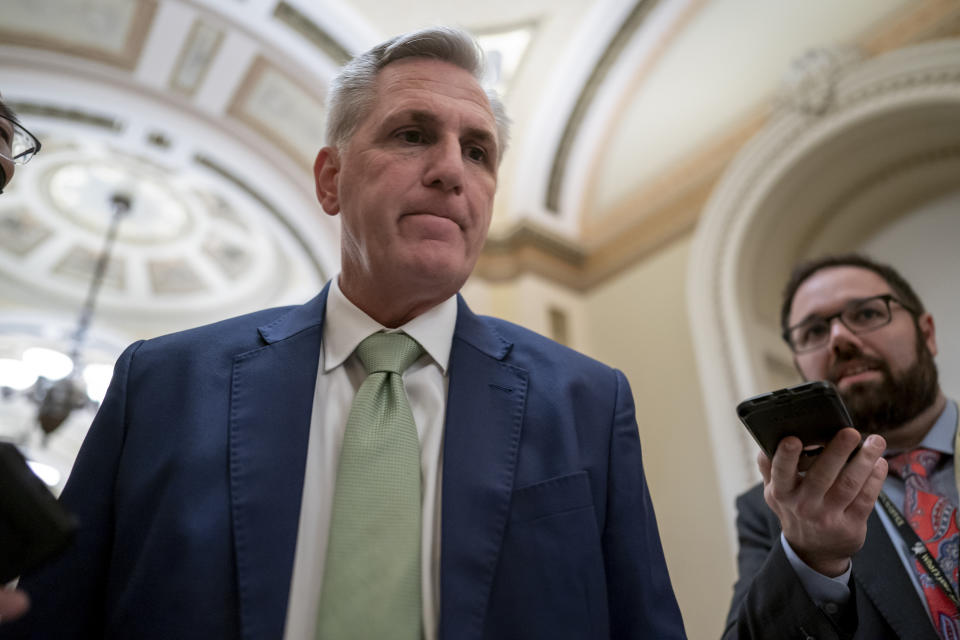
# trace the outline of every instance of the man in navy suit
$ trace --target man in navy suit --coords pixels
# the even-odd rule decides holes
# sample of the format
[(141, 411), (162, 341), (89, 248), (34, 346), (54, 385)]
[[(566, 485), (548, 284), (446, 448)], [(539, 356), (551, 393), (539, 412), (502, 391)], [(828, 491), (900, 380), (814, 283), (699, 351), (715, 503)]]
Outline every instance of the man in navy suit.
[(470, 274), (486, 236), (508, 128), (501, 105), (479, 86), (483, 62), (471, 37), (451, 29), (431, 29), (393, 39), (352, 60), (331, 84), (326, 146), (314, 163), (318, 198), (326, 214), (341, 216), (341, 271), (315, 299), (299, 307), (268, 310), (133, 345), (126, 350), (61, 498), (83, 521), (75, 549), (22, 583), (35, 605), (17, 632), (29, 637), (164, 638), (316, 638), (339, 454), (350, 406), (365, 375), (353, 349), (373, 332), (401, 330), (424, 349), (401, 378), (420, 440), (421, 491), (420, 624), (422, 638), (683, 638), (682, 622), (668, 577), (643, 468), (630, 388), (622, 374), (508, 322), (473, 315), (457, 292)]

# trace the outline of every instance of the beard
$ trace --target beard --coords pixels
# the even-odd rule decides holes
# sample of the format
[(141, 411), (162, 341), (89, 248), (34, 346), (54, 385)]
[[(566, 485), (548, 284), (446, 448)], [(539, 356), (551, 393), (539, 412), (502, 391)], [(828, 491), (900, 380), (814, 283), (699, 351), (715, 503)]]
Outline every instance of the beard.
[(931, 406), (936, 400), (938, 392), (938, 373), (931, 354), (917, 326), (917, 356), (913, 366), (898, 376), (894, 376), (886, 361), (862, 353), (859, 348), (853, 347), (841, 356), (828, 373), (827, 379), (836, 384), (839, 378), (838, 369), (852, 360), (868, 365), (883, 374), (881, 381), (854, 384), (839, 392), (857, 429), (863, 433), (883, 433), (894, 429), (906, 423)]

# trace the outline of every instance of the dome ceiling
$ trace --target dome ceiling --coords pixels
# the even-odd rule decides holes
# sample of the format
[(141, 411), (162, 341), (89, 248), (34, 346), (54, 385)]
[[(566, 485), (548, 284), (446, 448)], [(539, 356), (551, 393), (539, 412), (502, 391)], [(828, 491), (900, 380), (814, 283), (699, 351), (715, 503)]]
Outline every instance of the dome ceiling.
[(313, 194), (311, 162), (322, 141), (325, 87), (344, 59), (397, 32), (438, 23), (462, 25), (479, 36), (514, 123), (514, 136), (502, 170), (491, 238), (479, 268), (480, 277), (499, 279), (529, 268), (577, 288), (587, 286), (692, 225), (713, 181), (739, 144), (758, 128), (790, 60), (810, 48), (840, 42), (889, 48), (902, 39), (923, 37), (924, 16), (939, 24), (955, 8), (944, 2), (900, 0), (795, 3), (775, 10), (761, 0), (557, 0), (390, 3), (368, 0), (6, 0), (0, 25), (0, 91), (44, 142), (44, 151), (19, 173), (0, 203), (0, 272), (13, 283), (43, 305), (78, 301), (109, 218), (108, 196), (120, 189), (134, 196), (133, 212), (123, 223), (102, 299), (134, 336), (168, 312), (172, 321), (192, 324), (256, 307), (303, 300), (338, 268), (338, 220), (322, 214)]

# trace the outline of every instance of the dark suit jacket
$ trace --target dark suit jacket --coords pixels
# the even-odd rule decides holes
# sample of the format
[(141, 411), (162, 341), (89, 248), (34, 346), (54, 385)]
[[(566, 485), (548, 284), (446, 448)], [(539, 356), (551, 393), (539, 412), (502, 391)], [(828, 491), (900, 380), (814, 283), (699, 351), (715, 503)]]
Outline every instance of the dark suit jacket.
[[(118, 360), (109, 392), (83, 446), (62, 498), (83, 525), (72, 552), (22, 582), (35, 604), (23, 623), (1, 628), (13, 637), (281, 639), (289, 593), (327, 289), (301, 307), (269, 310), (132, 345)], [(644, 474), (630, 390), (623, 374), (512, 324), (474, 315), (460, 298), (449, 368), (450, 381), (443, 448), (440, 636), (445, 639), (684, 638), (681, 617), (670, 584)]]
[(798, 640), (836, 638), (863, 640), (938, 640), (929, 617), (876, 511), (870, 514), (864, 547), (854, 556), (851, 584), (851, 600), (843, 610), (829, 613), (818, 607), (807, 594), (788, 560), (780, 542), (780, 526), (777, 518), (764, 501), (762, 485), (758, 485), (737, 499), (737, 526), (739, 541), (738, 566), (739, 572), (723, 640), (769, 638)]

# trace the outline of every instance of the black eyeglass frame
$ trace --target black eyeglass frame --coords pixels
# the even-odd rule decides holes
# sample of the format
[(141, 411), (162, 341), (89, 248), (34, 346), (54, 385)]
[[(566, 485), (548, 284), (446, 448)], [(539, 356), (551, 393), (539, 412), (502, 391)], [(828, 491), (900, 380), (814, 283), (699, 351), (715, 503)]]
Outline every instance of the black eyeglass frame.
[[(0, 151), (0, 157), (10, 161), (17, 165), (24, 165), (36, 155), (41, 149), (41, 143), (28, 129), (18, 122), (0, 114), (0, 119), (4, 120), (11, 125), (13, 134), (9, 142), (10, 156)], [(32, 143), (28, 150), (15, 155), (13, 154), (14, 140), (19, 136), (24, 137)]]
[[(852, 300), (845, 304), (842, 310), (829, 316), (816, 319), (824, 322), (828, 328), (832, 326), (833, 319), (838, 319), (844, 327), (856, 335), (868, 333), (888, 325), (892, 322), (893, 311), (890, 307), (890, 302), (895, 302), (915, 318), (919, 315), (913, 308), (905, 304), (894, 295), (889, 293)], [(883, 300), (887, 309), (887, 319), (884, 323), (865, 329), (856, 329), (847, 325), (842, 315), (854, 306), (859, 306), (877, 299)], [(822, 344), (810, 348), (798, 349), (790, 338), (791, 333), (798, 328), (811, 324), (812, 319), (808, 319), (783, 330), (782, 337), (795, 354), (807, 353), (815, 351), (823, 347), (829, 342), (829, 338)]]

